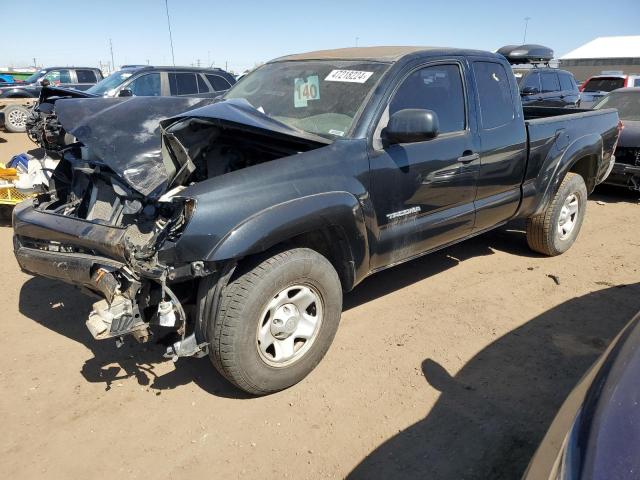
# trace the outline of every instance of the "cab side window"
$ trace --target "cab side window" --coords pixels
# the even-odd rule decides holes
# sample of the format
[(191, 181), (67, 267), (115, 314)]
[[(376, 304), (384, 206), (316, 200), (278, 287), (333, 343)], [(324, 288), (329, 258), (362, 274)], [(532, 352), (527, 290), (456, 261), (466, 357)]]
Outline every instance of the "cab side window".
[(522, 90), (528, 89), (532, 92), (540, 92), (541, 89), (540, 84), (540, 76), (538, 72), (533, 72), (528, 74), (524, 80), (522, 84)]
[(82, 70), (78, 69), (77, 71), (76, 69), (76, 74), (78, 83), (96, 83), (97, 81), (96, 74), (94, 71), (90, 70)]
[(126, 87), (136, 96), (161, 96), (161, 88), (160, 73), (150, 73), (141, 76), (135, 79)]
[(559, 76), (561, 88), (564, 91), (577, 91), (577, 86), (573, 77), (567, 74), (561, 73)]
[(389, 116), (400, 110), (407, 109), (426, 109), (435, 112), (438, 118), (440, 134), (464, 130), (466, 126), (465, 103), (465, 98), (460, 69), (458, 65), (438, 65), (426, 67), (412, 72), (403, 82), (394, 95), (389, 105)]
[(515, 116), (514, 103), (511, 86), (509, 79), (510, 71), (508, 75), (503, 65), (499, 63), (483, 61), (478, 61), (473, 63), (473, 69), (479, 97), (481, 125), (483, 129), (487, 130), (499, 127), (511, 123)]
[(198, 88), (196, 74), (192, 73), (169, 73), (169, 82), (171, 95), (191, 95), (198, 94)]
[(60, 70), (53, 70), (48, 72), (43, 78), (47, 80), (53, 85), (58, 85), (67, 83), (71, 83), (71, 78), (70, 71), (66, 69)]
[(207, 74), (206, 76), (209, 82), (212, 86), (215, 91), (221, 91), (228, 90), (231, 86), (227, 80), (220, 76), (211, 74)]
[(553, 72), (543, 72), (541, 75), (542, 93), (548, 93), (553, 92), (560, 91), (560, 85), (557, 74)]

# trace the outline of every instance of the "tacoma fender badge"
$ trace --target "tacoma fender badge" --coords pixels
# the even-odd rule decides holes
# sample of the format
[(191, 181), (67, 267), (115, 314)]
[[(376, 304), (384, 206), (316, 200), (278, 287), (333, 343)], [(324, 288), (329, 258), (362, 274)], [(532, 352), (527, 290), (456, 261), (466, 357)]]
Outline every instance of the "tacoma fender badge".
[(420, 213), (421, 212), (421, 208), (420, 206), (416, 206), (411, 208), (391, 213), (386, 215), (387, 219), (390, 220), (396, 219), (402, 217), (408, 216), (414, 214)]

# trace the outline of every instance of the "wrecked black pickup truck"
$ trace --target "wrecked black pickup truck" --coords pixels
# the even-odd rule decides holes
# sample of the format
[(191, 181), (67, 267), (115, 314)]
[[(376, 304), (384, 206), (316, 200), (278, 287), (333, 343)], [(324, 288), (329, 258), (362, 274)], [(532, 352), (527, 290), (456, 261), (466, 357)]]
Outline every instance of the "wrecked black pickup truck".
[(527, 218), (527, 240), (532, 249), (549, 256), (565, 252), (575, 241), (585, 216), (587, 196), (609, 173), (620, 128), (616, 110), (587, 111), (532, 107), (522, 110), (517, 83), (505, 58), (499, 55), (478, 51), (415, 47), (374, 47), (315, 52), (276, 59), (253, 71), (232, 88), (221, 101), (164, 119), (157, 98), (59, 100), (56, 104), (58, 119), (75, 141), (66, 146), (48, 191), (14, 209), (15, 256), (24, 271), (68, 282), (101, 296), (86, 322), (95, 339), (133, 336), (141, 342), (164, 332), (177, 336), (166, 354), (170, 357), (209, 355), (216, 368), (236, 386), (253, 394), (265, 394), (289, 387), (304, 378), (322, 359), (335, 335), (341, 313), (343, 291), (349, 291), (370, 274), (493, 229), (512, 219)]

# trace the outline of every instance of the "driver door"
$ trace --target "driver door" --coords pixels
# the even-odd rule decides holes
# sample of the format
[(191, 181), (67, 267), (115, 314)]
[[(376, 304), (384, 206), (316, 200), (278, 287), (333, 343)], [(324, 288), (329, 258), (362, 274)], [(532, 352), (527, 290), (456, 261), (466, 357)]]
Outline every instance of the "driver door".
[[(370, 153), (371, 193), (377, 221), (376, 244), (371, 259), (371, 269), (381, 268), (415, 256), (469, 235), (474, 227), (475, 212), (474, 203), (480, 163), (475, 119), (469, 113), (463, 65), (455, 61), (424, 66), (414, 70), (406, 76), (392, 96), (375, 132)], [(386, 125), (390, 116), (402, 109), (427, 109), (436, 113), (439, 124), (439, 135), (429, 140), (403, 144), (383, 145), (380, 132)]]

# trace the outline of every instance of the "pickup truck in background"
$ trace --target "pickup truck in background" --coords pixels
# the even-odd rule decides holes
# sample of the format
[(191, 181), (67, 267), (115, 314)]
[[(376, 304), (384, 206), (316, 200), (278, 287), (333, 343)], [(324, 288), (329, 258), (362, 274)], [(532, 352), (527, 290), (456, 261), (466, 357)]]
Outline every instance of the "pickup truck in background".
[(0, 126), (4, 126), (7, 131), (17, 133), (25, 131), (32, 104), (36, 103), (32, 99), (38, 98), (43, 87), (50, 86), (57, 86), (80, 91), (88, 89), (104, 78), (100, 69), (89, 67), (51, 67), (39, 70), (21, 82), (8, 85), (0, 86)]
[(534, 251), (551, 256), (563, 253), (575, 242), (585, 217), (588, 194), (608, 176), (614, 162), (613, 153), (620, 132), (616, 109), (588, 111), (522, 106), (517, 83), (504, 56), (481, 51), (419, 47), (371, 47), (321, 51), (278, 58), (249, 73), (218, 102), (160, 120), (170, 98), (64, 99), (55, 103), (59, 122), (75, 141), (67, 146), (46, 191), (14, 209), (14, 252), (23, 271), (71, 283), (100, 296), (86, 323), (95, 339), (133, 337), (144, 343), (153, 332), (177, 335), (166, 353), (170, 357), (209, 355), (217, 370), (236, 386), (257, 396), (287, 388), (304, 378), (322, 359), (334, 338), (342, 311), (342, 295), (374, 273), (493, 229), (513, 219), (527, 219), (526, 240)]

